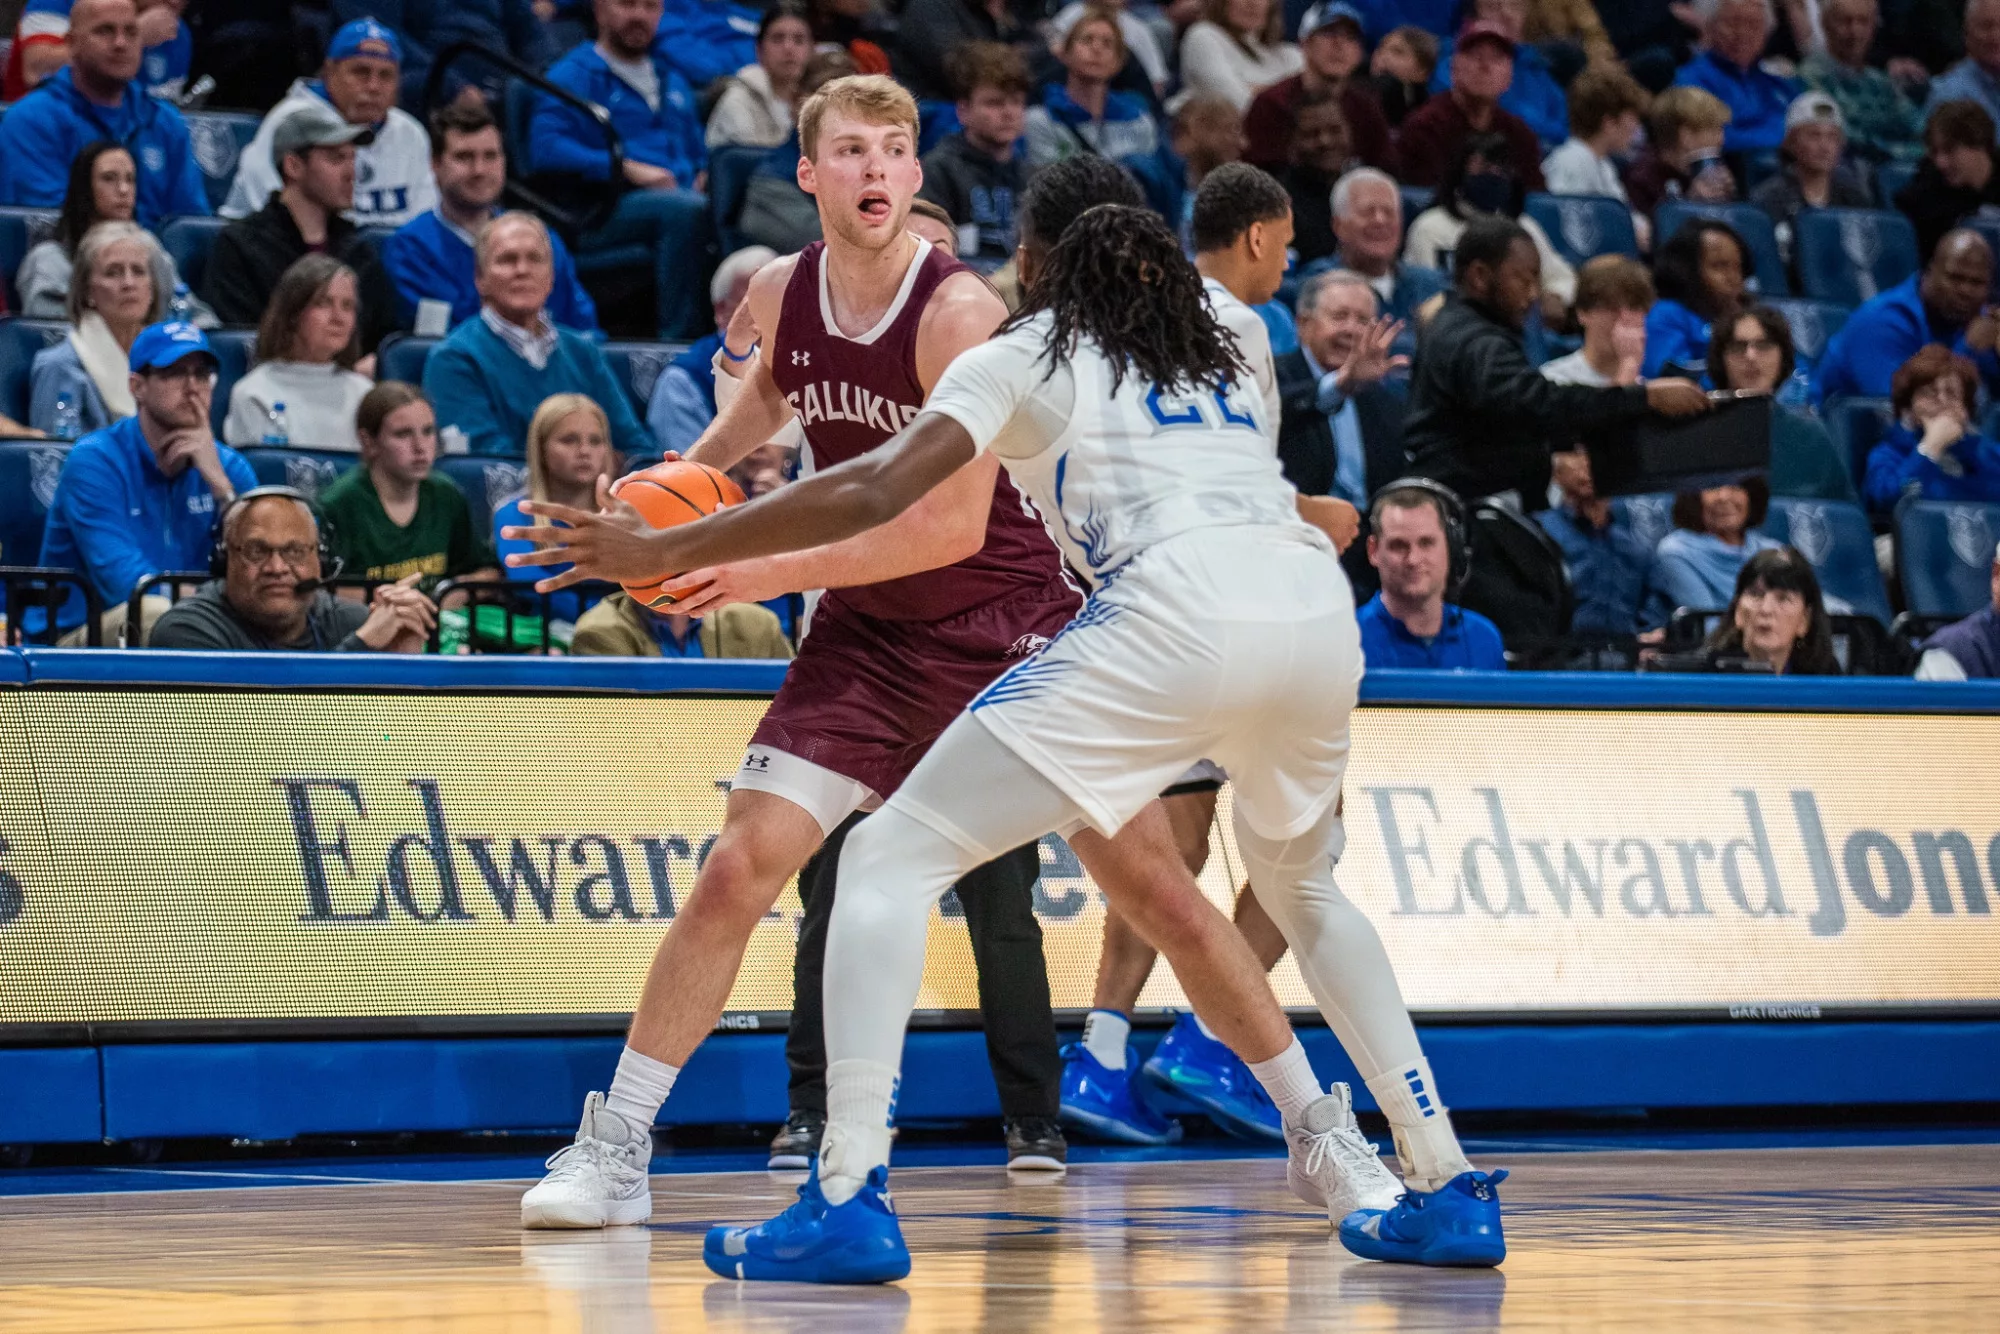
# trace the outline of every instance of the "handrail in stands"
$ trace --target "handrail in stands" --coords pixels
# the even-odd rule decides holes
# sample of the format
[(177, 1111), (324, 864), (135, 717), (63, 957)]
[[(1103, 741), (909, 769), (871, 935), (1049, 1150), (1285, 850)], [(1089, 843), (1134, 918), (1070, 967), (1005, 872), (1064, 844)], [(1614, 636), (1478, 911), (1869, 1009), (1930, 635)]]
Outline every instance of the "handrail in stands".
[(4, 587), (7, 616), (5, 642), (9, 647), (24, 644), (23, 612), (38, 606), (44, 609), (52, 645), (57, 637), (55, 625), (57, 612), (66, 600), (66, 594), (58, 597), (56, 590), (66, 585), (82, 590), (86, 606), (86, 644), (92, 648), (102, 647), (103, 602), (87, 578), (79, 571), (52, 567), (24, 566), (0, 566), (0, 587)]
[[(510, 647), (502, 652), (513, 652), (517, 620), (538, 623), (541, 633), (539, 649), (531, 651), (540, 656), (553, 656), (555, 645), (547, 628), (557, 620), (552, 611), (554, 598), (572, 596), (592, 600), (618, 590), (618, 584), (590, 579), (554, 593), (542, 593), (520, 580), (462, 578), (439, 581), (431, 596), (442, 614), (448, 597), (463, 594), (469, 620), (466, 653), (480, 655), (475, 609), (482, 606), (500, 606), (504, 615), (504, 642)], [(434, 654), (442, 652), (442, 615), (433, 628), (427, 650)], [(524, 604), (533, 604), (534, 610), (524, 610)]]
[[(596, 123), (604, 134), (611, 160), (603, 190), (593, 188), (588, 192), (595, 201), (583, 212), (562, 207), (543, 192), (526, 184), (528, 163), (509, 164), (508, 192), (516, 201), (553, 223), (571, 238), (598, 227), (608, 219), (617, 202), (624, 163), (622, 136), (617, 132), (605, 110), (550, 82), (541, 74), (505, 52), (497, 51), (477, 41), (464, 40), (448, 44), (435, 56), (423, 92), (423, 105), (427, 108), (437, 105), (450, 66), (459, 59), (476, 56), (539, 92), (579, 110)], [(563, 178), (544, 172), (541, 179), (554, 180)]]

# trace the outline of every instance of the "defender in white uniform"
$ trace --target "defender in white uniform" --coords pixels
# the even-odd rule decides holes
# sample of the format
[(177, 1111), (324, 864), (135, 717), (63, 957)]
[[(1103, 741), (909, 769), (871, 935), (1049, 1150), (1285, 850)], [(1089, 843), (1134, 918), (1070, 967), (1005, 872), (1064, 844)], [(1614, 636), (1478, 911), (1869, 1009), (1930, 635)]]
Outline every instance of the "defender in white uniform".
[[(711, 1270), (731, 1277), (850, 1282), (898, 1278), (910, 1265), (887, 1191), (887, 1162), (904, 1027), (920, 986), (929, 907), (962, 872), (1048, 831), (1115, 831), (1198, 758), (1216, 758), (1235, 778), (1237, 839), (1259, 898), (1292, 945), (1316, 1000), (1390, 1120), (1410, 1190), (1393, 1209), (1359, 1209), (1341, 1222), (1342, 1242), (1361, 1255), (1416, 1263), (1493, 1265), (1505, 1255), (1493, 1175), (1474, 1171), (1461, 1154), (1374, 927), (1334, 886), (1331, 867), (1344, 845), (1337, 804), (1362, 661), (1351, 593), (1325, 538), (1302, 521), (1265, 436), (1263, 403), (1230, 385), (1243, 369), (1164, 222), (1145, 210), (1106, 205), (1089, 211), (1063, 235), (1020, 318), (952, 363), (914, 424), (879, 449), (759, 500), (678, 528), (653, 532), (631, 513), (547, 512), (574, 525), (524, 563), (575, 562), (550, 588), (585, 577), (637, 579), (836, 540), (886, 521), (988, 448), (1035, 503), (1093, 592), (1083, 611), (1043, 652), (1000, 677), (951, 725), (903, 786), (848, 842), (826, 955), (829, 1122), (816, 1172), (791, 1210), (756, 1228), (711, 1229), (703, 1255)], [(1197, 960), (1175, 961), (1191, 995), (1210, 984)]]

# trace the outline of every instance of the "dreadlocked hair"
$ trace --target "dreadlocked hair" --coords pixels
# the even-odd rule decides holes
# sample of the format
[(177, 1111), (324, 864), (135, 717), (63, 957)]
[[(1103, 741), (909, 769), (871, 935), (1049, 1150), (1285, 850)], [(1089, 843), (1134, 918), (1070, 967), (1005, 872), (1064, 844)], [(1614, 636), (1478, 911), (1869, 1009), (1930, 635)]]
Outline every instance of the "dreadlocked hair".
[(1246, 369), (1234, 336), (1213, 315), (1199, 273), (1184, 257), (1177, 239), (1158, 215), (1145, 208), (1107, 204), (1088, 209), (1064, 231), (1018, 311), (1001, 330), (1015, 329), (1046, 310), (1053, 316), (1046, 349), (1052, 368), (1066, 364), (1082, 340), (1088, 339), (1111, 364), (1114, 392), (1128, 371), (1167, 392), (1221, 387)]

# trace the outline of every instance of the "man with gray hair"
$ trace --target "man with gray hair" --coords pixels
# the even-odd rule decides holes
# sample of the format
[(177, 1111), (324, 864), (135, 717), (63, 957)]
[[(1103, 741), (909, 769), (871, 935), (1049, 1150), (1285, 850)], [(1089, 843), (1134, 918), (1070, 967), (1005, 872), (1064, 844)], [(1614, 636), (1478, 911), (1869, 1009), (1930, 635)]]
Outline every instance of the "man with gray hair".
[(531, 214), (511, 210), (490, 222), (475, 242), (475, 282), (482, 302), (478, 317), (466, 321), (432, 351), (425, 364), (422, 384), (434, 407), (445, 452), (518, 458), (524, 455), (527, 428), (541, 402), (555, 393), (581, 393), (596, 401), (607, 414), (614, 448), (627, 455), (652, 453), (652, 442), (636, 418), (631, 394), (612, 372), (601, 351), (588, 336), (555, 325), (546, 309), (554, 281), (553, 251), (547, 227)]
[(1400, 187), (1390, 175), (1369, 166), (1346, 171), (1334, 184), (1330, 198), (1336, 249), (1334, 255), (1307, 268), (1307, 276), (1336, 267), (1361, 276), (1376, 295), (1384, 314), (1409, 324), (1418, 306), (1447, 287), (1444, 275), (1433, 269), (1404, 265), (1400, 258), (1403, 242), (1403, 217)]
[(1702, 48), (1676, 74), (1675, 85), (1701, 88), (1721, 100), (1732, 112), (1722, 148), (1729, 153), (1775, 151), (1784, 137), (1786, 111), (1801, 89), (1796, 80), (1781, 77), (1763, 69), (1759, 62), (1776, 22), (1771, 0), (1695, 0), (1694, 8), (1703, 28)]
[(722, 261), (709, 285), (716, 330), (683, 351), (662, 373), (653, 388), (645, 418), (662, 451), (687, 451), (713, 420), (718, 409), (715, 393), (715, 358), (722, 354), (723, 334), (747, 292), (751, 279), (763, 266), (778, 257), (770, 247), (755, 245), (737, 250)]
[(1915, 162), (1923, 155), (1924, 118), (1903, 88), (1907, 82), (1921, 83), (1927, 75), (1921, 64), (1906, 57), (1891, 58), (1888, 72), (1867, 63), (1881, 26), (1878, 0), (1822, 0), (1819, 19), (1825, 38), (1825, 50), (1802, 59), (1797, 72), (1807, 87), (1833, 97), (1845, 122), (1849, 146), (1856, 155), (1872, 162), (1893, 161)]
[(2000, 0), (1969, 0), (1964, 10), (1963, 31), (1965, 57), (1932, 82), (1925, 108), (1926, 118), (1945, 102), (1967, 99), (1977, 102), (2000, 125)]
[[(1300, 347), (1275, 359), (1281, 403), (1278, 450), (1285, 476), (1303, 495), (1329, 495), (1345, 500), (1365, 515), (1374, 492), (1406, 471), (1402, 437), (1403, 402), (1383, 381), (1407, 368), (1408, 359), (1390, 351), (1402, 329), (1402, 321), (1378, 315), (1378, 298), (1367, 279), (1349, 270), (1317, 272), (1303, 284), (1296, 307)], [(1354, 542), (1342, 557), (1360, 598), (1375, 585), (1375, 572), (1365, 559), (1365, 542)]]

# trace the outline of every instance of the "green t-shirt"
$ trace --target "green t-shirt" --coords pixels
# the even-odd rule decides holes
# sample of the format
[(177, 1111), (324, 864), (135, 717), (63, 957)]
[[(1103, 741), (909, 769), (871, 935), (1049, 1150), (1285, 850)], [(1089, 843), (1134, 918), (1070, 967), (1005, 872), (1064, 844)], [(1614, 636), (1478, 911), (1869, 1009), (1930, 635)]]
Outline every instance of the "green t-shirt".
[(448, 480), (433, 474), (420, 484), (416, 511), (407, 527), (399, 527), (387, 516), (367, 468), (357, 466), (325, 489), (317, 500), (334, 528), (337, 548), (344, 559), (343, 576), (395, 581), (419, 572), (427, 589), (440, 578), (455, 577), (496, 563), (488, 542), (474, 530), (465, 496)]

